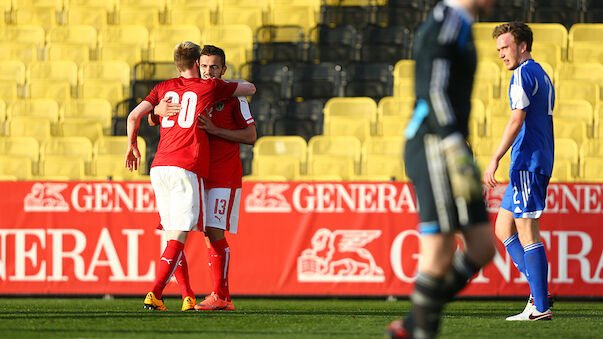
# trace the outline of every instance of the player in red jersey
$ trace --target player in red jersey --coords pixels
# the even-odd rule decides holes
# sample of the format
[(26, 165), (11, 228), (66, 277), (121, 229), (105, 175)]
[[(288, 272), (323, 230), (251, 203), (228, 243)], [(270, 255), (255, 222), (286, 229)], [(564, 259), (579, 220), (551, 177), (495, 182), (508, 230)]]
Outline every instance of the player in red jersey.
[[(234, 310), (229, 291), (228, 280), (230, 249), (224, 234), (225, 230), (233, 234), (237, 233), (239, 204), (240, 204), (242, 170), (239, 149), (239, 143), (254, 144), (257, 137), (254, 120), (250, 112), (247, 100), (243, 97), (223, 99), (207, 110), (207, 116), (201, 115), (198, 120), (204, 125), (199, 126), (209, 134), (210, 146), (210, 165), (209, 176), (206, 182), (205, 196), (207, 201), (205, 212), (206, 218), (205, 231), (208, 248), (208, 256), (210, 268), (214, 281), (213, 292), (202, 302), (194, 307), (198, 310)], [(201, 52), (200, 67), (202, 79), (221, 78), (226, 71), (224, 50), (207, 44)], [(176, 103), (169, 103), (165, 101), (155, 108), (156, 115), (168, 116), (180, 110), (180, 106)], [(186, 271), (186, 265), (182, 265), (177, 272)], [(153, 116), (149, 116), (149, 124), (157, 124), (152, 120)]]
[[(174, 51), (174, 61), (180, 73), (180, 77), (157, 84), (146, 98), (129, 114), (127, 122), (128, 142), (125, 164), (129, 170), (136, 170), (140, 162), (140, 154), (136, 142), (141, 117), (149, 113), (153, 107), (157, 105), (162, 98), (170, 98), (172, 102), (182, 103), (182, 108), (177, 115), (161, 118), (160, 143), (150, 170), (151, 182), (154, 189), (162, 227), (166, 231), (167, 245), (161, 257), (153, 287), (144, 300), (144, 307), (153, 310), (167, 310), (162, 299), (163, 289), (178, 266), (189, 231), (196, 230), (199, 222), (204, 223), (204, 186), (203, 177), (207, 177), (209, 172), (209, 141), (206, 132), (197, 127), (197, 118), (218, 101), (234, 96), (255, 94), (255, 87), (249, 83), (228, 83), (218, 79), (199, 79), (199, 62), (201, 47), (189, 41), (178, 44)], [(196, 303), (191, 290), (188, 302)]]

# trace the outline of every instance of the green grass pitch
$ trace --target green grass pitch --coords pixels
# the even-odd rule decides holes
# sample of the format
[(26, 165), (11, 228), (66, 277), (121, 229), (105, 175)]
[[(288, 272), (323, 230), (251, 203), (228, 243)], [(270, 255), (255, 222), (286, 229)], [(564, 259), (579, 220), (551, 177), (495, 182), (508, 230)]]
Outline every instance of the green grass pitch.
[[(239, 338), (381, 338), (386, 325), (406, 312), (410, 305), (408, 301), (387, 302), (382, 300), (315, 299), (254, 299), (238, 298), (234, 299), (236, 311), (200, 312), (195, 311), (179, 312), (181, 301), (178, 297), (165, 298), (169, 312), (143, 311), (141, 298), (117, 298), (110, 300), (96, 298), (0, 298), (0, 338)], [(553, 322), (505, 322), (504, 317), (520, 312), (526, 302), (514, 301), (455, 301), (445, 308), (440, 338), (603, 338), (603, 302), (570, 302), (558, 301), (553, 310)]]

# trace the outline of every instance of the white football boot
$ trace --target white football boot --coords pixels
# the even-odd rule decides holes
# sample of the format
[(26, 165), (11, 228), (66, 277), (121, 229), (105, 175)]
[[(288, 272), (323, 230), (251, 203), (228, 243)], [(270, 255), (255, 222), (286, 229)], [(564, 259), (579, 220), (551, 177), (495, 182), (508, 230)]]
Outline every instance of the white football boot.
[(521, 313), (506, 318), (506, 321), (525, 321), (548, 320), (552, 320), (552, 313), (550, 308), (543, 312), (539, 312), (534, 304), (534, 300), (531, 294), (529, 299), (524, 309)]

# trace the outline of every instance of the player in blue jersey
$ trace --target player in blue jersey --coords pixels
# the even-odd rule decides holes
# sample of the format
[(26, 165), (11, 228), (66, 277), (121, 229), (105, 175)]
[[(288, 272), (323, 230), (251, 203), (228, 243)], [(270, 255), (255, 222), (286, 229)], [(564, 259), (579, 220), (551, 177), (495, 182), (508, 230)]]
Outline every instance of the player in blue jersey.
[(500, 58), (504, 61), (505, 67), (513, 72), (509, 89), (511, 116), (505, 128), (500, 142), (483, 176), (484, 182), (488, 187), (494, 187), (497, 183), (494, 177), (500, 160), (511, 146), (511, 155), (510, 180), (499, 210), (495, 227), (496, 236), (503, 242), (516, 267), (525, 275), (529, 283), (531, 295), (523, 312), (505, 320), (552, 320), (548, 294), (548, 262), (539, 231), (539, 219), (546, 205), (547, 186), (552, 173), (554, 153), (553, 121), (552, 116), (555, 97), (555, 92), (549, 77), (539, 64), (532, 59), (531, 52), (533, 37), (531, 29), (524, 23), (512, 22), (497, 26), (493, 33)]

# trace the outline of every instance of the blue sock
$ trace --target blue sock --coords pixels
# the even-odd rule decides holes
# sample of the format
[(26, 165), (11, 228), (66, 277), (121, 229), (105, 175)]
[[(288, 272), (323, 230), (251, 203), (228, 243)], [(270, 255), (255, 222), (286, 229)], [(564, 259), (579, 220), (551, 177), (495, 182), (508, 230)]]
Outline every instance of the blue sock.
[(525, 269), (524, 250), (518, 238), (518, 234), (515, 233), (503, 242), (506, 248), (506, 249), (514, 263), (516, 267), (523, 275), (527, 277)]
[(525, 246), (524, 249), (525, 266), (532, 295), (534, 298), (534, 303), (539, 312), (545, 311), (549, 308), (548, 299), (548, 264), (546, 255), (542, 241), (541, 242), (530, 244)]

